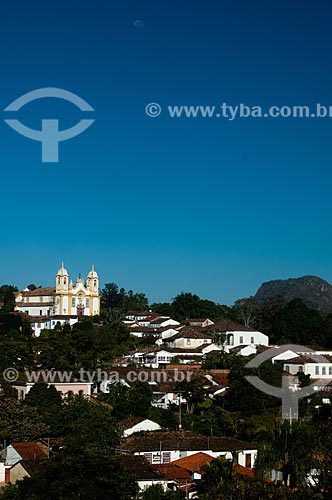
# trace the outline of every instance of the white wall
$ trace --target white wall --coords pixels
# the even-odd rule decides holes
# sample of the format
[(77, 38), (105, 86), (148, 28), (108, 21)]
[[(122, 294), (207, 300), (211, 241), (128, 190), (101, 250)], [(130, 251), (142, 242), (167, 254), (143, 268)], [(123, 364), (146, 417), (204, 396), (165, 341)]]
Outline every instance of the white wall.
[[(200, 452), (205, 453), (209, 455), (214, 458), (217, 458), (222, 456), (229, 460), (233, 459), (233, 452), (222, 451), (202, 450), (185, 451), (175, 450), (165, 451), (161, 450), (161, 455), (162, 461), (160, 462), (160, 451), (157, 450), (152, 452), (135, 452), (134, 455), (141, 455), (146, 456), (149, 462), (157, 464), (160, 463), (167, 463), (164, 460), (164, 453), (168, 458), (168, 454), (170, 454), (170, 461), (172, 462), (181, 458), (188, 457), (196, 454)], [(238, 461), (239, 465), (245, 467), (245, 458), (246, 454), (251, 454), (251, 467), (255, 466), (254, 465), (257, 454), (257, 450), (244, 450), (238, 453)], [(152, 462), (151, 461), (151, 454), (152, 456)]]
[(207, 346), (212, 343), (212, 339), (208, 338), (206, 339), (186, 338), (179, 338), (170, 343), (170, 345), (175, 348), (186, 349), (194, 349), (204, 344)]
[[(226, 332), (226, 338), (229, 340), (225, 342), (225, 346), (229, 345), (235, 347), (243, 345), (262, 345), (269, 346), (269, 340), (268, 336), (260, 332), (256, 331), (251, 332), (249, 331), (237, 331), (233, 332), (231, 331)], [(231, 337), (233, 337), (233, 342), (230, 341)]]
[(155, 422), (152, 421), (148, 419), (145, 420), (135, 425), (129, 429), (126, 429), (123, 434), (125, 438), (137, 432), (144, 431), (150, 431), (161, 430), (161, 426)]

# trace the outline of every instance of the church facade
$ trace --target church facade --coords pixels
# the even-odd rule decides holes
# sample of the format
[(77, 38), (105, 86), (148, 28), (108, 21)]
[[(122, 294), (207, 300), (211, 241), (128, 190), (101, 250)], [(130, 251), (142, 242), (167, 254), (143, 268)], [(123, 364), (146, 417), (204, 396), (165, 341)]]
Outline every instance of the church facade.
[(57, 274), (55, 287), (39, 288), (32, 291), (26, 289), (16, 293), (15, 300), (15, 310), (19, 312), (25, 313), (32, 317), (38, 316), (75, 317), (100, 315), (100, 309), (99, 282), (99, 277), (93, 266), (87, 277), (86, 282), (79, 276), (75, 284), (70, 279), (70, 277), (63, 263)]

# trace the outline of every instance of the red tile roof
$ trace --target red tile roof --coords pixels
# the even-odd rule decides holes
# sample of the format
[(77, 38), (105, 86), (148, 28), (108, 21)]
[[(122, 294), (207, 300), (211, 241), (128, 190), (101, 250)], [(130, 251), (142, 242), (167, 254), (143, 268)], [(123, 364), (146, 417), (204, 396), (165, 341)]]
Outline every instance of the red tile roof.
[(171, 479), (182, 482), (186, 481), (191, 481), (191, 474), (185, 469), (181, 467), (177, 466), (176, 466), (173, 461), (172, 463), (166, 464), (157, 464), (153, 466), (158, 470), (158, 471), (164, 475), (164, 477), (170, 480)]
[(164, 479), (164, 477), (162, 473), (150, 464), (144, 456), (128, 455), (123, 454), (121, 457), (121, 461), (125, 469), (131, 473), (136, 480), (158, 480), (160, 481)]
[(24, 290), (16, 293), (16, 295), (20, 295), (21, 293), (24, 297), (39, 296), (50, 296), (54, 295), (55, 291), (56, 291), (55, 287), (47, 287), (43, 288), (38, 288), (32, 291), (30, 291)]
[(45, 459), (48, 455), (47, 451), (47, 447), (40, 443), (34, 442), (14, 442), (10, 444), (13, 445), (12, 446), (22, 458), (24, 460), (31, 461), (29, 460)]
[(230, 331), (228, 332), (237, 331), (258, 331), (254, 329), (229, 320), (223, 320), (225, 321), (220, 321), (215, 323), (215, 324), (204, 327), (204, 331), (219, 332), (223, 332)]
[(253, 478), (255, 478), (255, 474), (253, 469), (251, 469), (238, 465), (236, 465), (235, 468), (234, 467), (236, 473)]
[(201, 473), (202, 467), (213, 460), (213, 457), (203, 452), (199, 452), (187, 457), (182, 458), (174, 461), (173, 464), (185, 469), (190, 472), (194, 472)]
[(145, 432), (140, 435), (132, 435), (122, 440), (121, 445), (122, 449), (134, 452), (150, 452), (161, 449), (164, 451), (176, 450), (191, 451), (200, 451), (204, 450), (221, 451), (248, 450), (257, 450), (256, 446), (239, 440), (227, 437), (211, 437), (197, 434), (190, 431), (155, 431), (151, 432)]

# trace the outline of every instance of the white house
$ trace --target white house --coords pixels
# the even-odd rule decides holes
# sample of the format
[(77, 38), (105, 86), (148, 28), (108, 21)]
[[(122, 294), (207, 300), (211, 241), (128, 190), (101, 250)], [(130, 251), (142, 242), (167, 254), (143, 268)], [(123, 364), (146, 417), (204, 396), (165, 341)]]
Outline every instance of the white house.
[(122, 429), (124, 437), (127, 437), (135, 433), (145, 431), (152, 431), (161, 430), (161, 426), (157, 423), (149, 419), (138, 417), (129, 417), (120, 423), (120, 428)]
[(236, 323), (232, 321), (221, 321), (205, 328), (204, 330), (208, 331), (213, 334), (216, 338), (219, 337), (219, 342), (223, 344), (224, 349), (227, 353), (231, 347), (244, 346), (250, 345), (253, 346), (261, 345), (266, 346), (270, 345), (268, 336), (254, 329)]
[(214, 322), (208, 318), (197, 318), (193, 319), (190, 319), (188, 320), (189, 326), (196, 327), (205, 327), (210, 326), (214, 324)]
[(143, 491), (153, 485), (158, 485), (164, 490), (162, 491), (167, 491), (169, 482), (167, 478), (160, 472), (149, 463), (144, 456), (140, 456), (129, 454), (122, 454), (121, 459), (123, 466), (134, 478), (138, 484), (140, 491)]
[(137, 322), (139, 326), (144, 327), (148, 327), (152, 329), (157, 329), (162, 328), (168, 326), (177, 326), (181, 324), (178, 321), (174, 320), (168, 316), (163, 316), (157, 315), (159, 316), (148, 316), (143, 319), (135, 321)]
[(253, 468), (257, 454), (257, 447), (248, 443), (231, 438), (219, 437), (211, 437), (196, 434), (190, 431), (175, 431), (161, 432), (157, 431), (155, 432), (147, 432), (142, 435), (132, 435), (122, 440), (121, 445), (122, 450), (138, 455), (143, 455), (149, 463), (155, 464), (159, 464), (172, 462), (181, 458), (193, 455), (199, 452), (204, 453), (214, 458), (223, 456), (227, 459), (233, 459), (236, 453), (238, 464), (244, 467)]
[(69, 316), (56, 316), (46, 317), (48, 316), (30, 317), (29, 315), (28, 320), (30, 323), (35, 337), (39, 337), (42, 331), (46, 329), (49, 330), (54, 329), (58, 325), (63, 325), (67, 324), (72, 326), (78, 322), (78, 317), (76, 316), (73, 317)]
[(164, 340), (169, 347), (183, 349), (195, 349), (199, 347), (203, 344), (212, 344), (213, 340), (212, 337), (196, 329), (188, 327), (184, 327), (178, 332), (175, 335)]
[(30, 477), (31, 465), (32, 463), (35, 470), (37, 464), (48, 458), (48, 447), (38, 442), (23, 442), (19, 443), (13, 442), (1, 451), (0, 474), (0, 482), (2, 482), (2, 470), (5, 469), (5, 483), (9, 482), (13, 483), (26, 477)]
[(310, 376), (313, 379), (319, 379), (332, 380), (332, 356), (324, 356), (325, 360), (321, 360), (314, 355), (307, 354), (295, 357), (284, 362), (283, 366), (285, 371), (289, 372), (290, 374), (295, 375), (300, 372)]

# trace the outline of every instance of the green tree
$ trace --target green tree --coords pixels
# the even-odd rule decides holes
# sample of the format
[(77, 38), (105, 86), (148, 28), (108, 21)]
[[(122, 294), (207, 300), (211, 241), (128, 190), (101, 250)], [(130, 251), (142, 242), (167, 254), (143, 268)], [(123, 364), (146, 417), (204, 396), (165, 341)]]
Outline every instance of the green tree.
[(43, 418), (34, 407), (29, 407), (22, 402), (11, 398), (2, 398), (0, 402), (0, 441), (8, 440), (17, 442), (24, 441), (31, 441), (48, 435), (49, 430)]
[(196, 411), (199, 405), (203, 402), (205, 397), (204, 380), (200, 378), (195, 378), (194, 380), (190, 381), (185, 380), (177, 383), (176, 388), (177, 391), (182, 394), (182, 398), (186, 400), (187, 409), (187, 413), (192, 414)]
[(102, 405), (97, 401), (88, 399), (82, 396), (76, 396), (65, 399), (63, 414), (63, 429), (64, 445), (74, 453), (80, 454), (91, 455), (110, 453), (119, 442), (120, 438), (120, 433), (115, 420), (112, 414), (112, 410)]
[(17, 287), (16, 287), (12, 285), (2, 285), (0, 288), (0, 300), (3, 304), (3, 311), (10, 311), (14, 310), (15, 302), (15, 297), (14, 293), (18, 291)]
[(308, 425), (296, 422), (291, 425), (287, 420), (276, 426), (267, 434), (264, 442), (260, 447), (256, 462), (256, 467), (261, 477), (263, 477), (274, 469), (281, 471), (284, 484), (293, 488), (305, 485), (308, 474), (317, 467), (317, 462), (314, 457), (317, 452), (316, 445), (311, 428)]
[(252, 297), (239, 299), (235, 301), (234, 306), (234, 311), (238, 316), (241, 323), (248, 327), (252, 326), (254, 322), (258, 305), (255, 297), (250, 296)]
[(7, 486), (4, 490), (2, 500), (70, 500), (74, 499), (91, 500), (130, 500), (137, 497), (138, 489), (137, 484), (132, 477), (123, 467), (119, 457), (104, 455), (97, 453), (91, 456), (85, 454), (76, 455), (68, 451), (63, 451), (49, 460), (45, 460), (43, 469), (31, 477), (19, 481), (14, 485)]
[(150, 385), (146, 382), (136, 381), (130, 390), (128, 395), (129, 409), (131, 414), (136, 416), (147, 417), (151, 406), (152, 394), (152, 390)]
[(102, 314), (108, 313), (106, 312), (113, 309), (120, 310), (124, 312), (128, 312), (130, 310), (147, 310), (149, 307), (148, 299), (144, 293), (134, 293), (132, 289), (127, 292), (124, 288), (119, 288), (117, 284), (113, 283), (107, 283), (101, 291), (101, 298)]
[(207, 492), (215, 489), (224, 481), (232, 477), (233, 466), (233, 462), (223, 457), (218, 457), (205, 465), (202, 469), (203, 474), (201, 484), (201, 488), (203, 492)]
[(183, 496), (180, 492), (174, 491), (175, 492), (169, 491), (164, 491), (161, 486), (156, 484), (149, 487), (143, 491), (139, 497), (143, 500), (183, 500)]
[(38, 412), (43, 418), (50, 431), (50, 435), (54, 436), (57, 435), (61, 435), (63, 428), (62, 416), (63, 410), (63, 403), (61, 395), (56, 389), (54, 385), (49, 385), (43, 382), (39, 382), (34, 384), (24, 401), (25, 404), (36, 408)]

